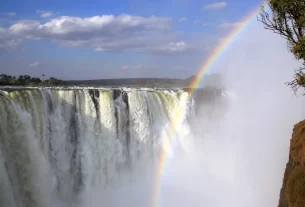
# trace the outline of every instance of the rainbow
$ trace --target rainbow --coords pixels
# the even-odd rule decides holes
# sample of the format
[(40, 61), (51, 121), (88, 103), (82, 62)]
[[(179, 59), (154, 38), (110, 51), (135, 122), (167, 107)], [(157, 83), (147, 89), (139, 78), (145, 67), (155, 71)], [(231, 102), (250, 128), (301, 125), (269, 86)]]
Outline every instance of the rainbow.
[[(188, 88), (191, 95), (199, 85), (201, 81), (207, 73), (209, 69), (213, 68), (217, 61), (226, 50), (234, 41), (238, 36), (249, 24), (258, 14), (262, 5), (267, 6), (268, 1), (264, 1), (260, 6), (248, 14), (244, 20), (239, 24), (223, 39), (213, 51), (202, 67), (199, 71), (195, 79), (191, 83)], [(152, 202), (152, 207), (158, 207), (159, 205), (160, 194), (161, 188), (160, 190), (161, 184), (162, 174), (164, 170), (168, 155), (169, 150), (172, 142), (174, 138), (178, 124), (181, 120), (183, 111), (185, 106), (180, 105), (176, 111), (175, 115), (171, 124), (169, 128), (168, 137), (167, 139), (163, 139), (162, 148), (163, 146), (163, 151), (161, 154), (159, 162), (157, 168), (154, 184)]]

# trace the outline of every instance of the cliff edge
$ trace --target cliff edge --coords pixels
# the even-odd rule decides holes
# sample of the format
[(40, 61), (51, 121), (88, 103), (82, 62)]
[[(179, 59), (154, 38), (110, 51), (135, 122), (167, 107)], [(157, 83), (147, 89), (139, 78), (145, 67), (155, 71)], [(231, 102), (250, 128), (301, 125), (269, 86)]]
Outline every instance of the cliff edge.
[(305, 207), (305, 119), (294, 126), (292, 137), (290, 143), (290, 147), (289, 160), (286, 166), (286, 168), (283, 181), (283, 185), (280, 194), (280, 199), (278, 207)]

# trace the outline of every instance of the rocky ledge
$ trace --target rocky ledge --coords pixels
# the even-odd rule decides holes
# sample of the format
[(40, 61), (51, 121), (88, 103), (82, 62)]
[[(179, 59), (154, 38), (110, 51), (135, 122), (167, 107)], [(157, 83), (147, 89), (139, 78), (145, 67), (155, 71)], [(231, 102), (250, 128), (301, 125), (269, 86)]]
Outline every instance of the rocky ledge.
[(280, 199), (278, 207), (305, 207), (305, 119), (294, 126), (292, 137), (290, 143), (290, 149), (289, 160), (286, 166), (286, 168), (283, 181), (283, 185), (280, 194)]

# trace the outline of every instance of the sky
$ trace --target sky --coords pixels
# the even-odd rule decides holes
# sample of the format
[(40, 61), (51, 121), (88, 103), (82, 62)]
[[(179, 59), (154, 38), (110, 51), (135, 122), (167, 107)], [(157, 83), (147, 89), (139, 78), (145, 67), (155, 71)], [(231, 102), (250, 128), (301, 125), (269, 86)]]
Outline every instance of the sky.
[(262, 4), (262, 0), (229, 0), (225, 1), (209, 0), (170, 0), (166, 1), (158, 0), (118, 0), (114, 1), (80, 0), (51, 1), (29, 0), (1, 0), (0, 5), (0, 73), (15, 75), (26, 74), (34, 76), (45, 75), (67, 80), (76, 79), (127, 78), (149, 77), (165, 78), (186, 78), (197, 73), (219, 41), (223, 38), (250, 13)]

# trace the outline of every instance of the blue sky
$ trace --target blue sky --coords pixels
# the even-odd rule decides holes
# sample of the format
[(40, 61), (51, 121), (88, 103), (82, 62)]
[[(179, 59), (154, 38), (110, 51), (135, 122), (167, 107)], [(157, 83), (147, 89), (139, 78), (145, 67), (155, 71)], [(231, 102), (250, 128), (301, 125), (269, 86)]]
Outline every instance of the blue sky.
[(156, 77), (185, 78), (196, 73), (218, 41), (234, 28), (235, 23), (239, 22), (250, 12), (261, 4), (261, 0), (234, 0), (222, 1), (206, 0), (202, 1), (196, 0), (155, 1), (149, 0), (110, 1), (84, 0), (47, 1), (33, 0), (1, 0), (0, 5), (0, 72), (14, 75), (25, 74), (36, 76), (43, 74), (63, 79), (84, 79), (138, 77)]

